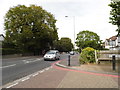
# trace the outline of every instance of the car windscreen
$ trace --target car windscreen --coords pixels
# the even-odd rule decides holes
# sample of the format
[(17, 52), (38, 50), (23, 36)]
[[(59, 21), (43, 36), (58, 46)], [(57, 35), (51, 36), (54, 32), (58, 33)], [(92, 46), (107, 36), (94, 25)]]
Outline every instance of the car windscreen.
[(55, 54), (55, 52), (47, 52), (47, 54)]

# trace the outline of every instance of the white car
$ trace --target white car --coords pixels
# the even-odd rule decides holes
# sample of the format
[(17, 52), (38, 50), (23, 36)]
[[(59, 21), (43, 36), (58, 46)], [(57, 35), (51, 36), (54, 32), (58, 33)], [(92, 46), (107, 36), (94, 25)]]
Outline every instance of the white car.
[(75, 54), (73, 50), (72, 52), (71, 50), (70, 55), (74, 55)]
[(55, 50), (51, 50), (47, 52), (44, 56), (44, 60), (59, 60), (60, 59), (60, 55), (59, 51)]

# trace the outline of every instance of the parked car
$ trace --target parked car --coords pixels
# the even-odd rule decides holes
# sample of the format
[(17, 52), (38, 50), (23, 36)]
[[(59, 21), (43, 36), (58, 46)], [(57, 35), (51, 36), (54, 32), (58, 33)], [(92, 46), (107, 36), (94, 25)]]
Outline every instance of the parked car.
[(48, 50), (51, 52), (58, 52), (59, 54), (59, 51), (57, 50)]
[(44, 60), (59, 60), (60, 58), (60, 54), (58, 50), (51, 50), (47, 52), (44, 56)]
[(75, 54), (73, 50), (72, 52), (71, 50), (70, 55), (74, 55)]

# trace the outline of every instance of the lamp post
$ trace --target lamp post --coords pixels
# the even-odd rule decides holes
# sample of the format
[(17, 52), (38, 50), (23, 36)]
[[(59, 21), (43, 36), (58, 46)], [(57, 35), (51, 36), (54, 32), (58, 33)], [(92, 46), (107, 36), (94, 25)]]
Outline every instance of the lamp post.
[[(118, 25), (118, 36), (120, 33), (120, 25)], [(118, 19), (119, 19), (120, 19), (120, 15), (117, 15)], [(119, 23), (120, 20), (118, 21)]]
[[(75, 16), (71, 16), (73, 17), (73, 22), (74, 34), (74, 49), (75, 47)], [(67, 17), (69, 16), (64, 16)]]

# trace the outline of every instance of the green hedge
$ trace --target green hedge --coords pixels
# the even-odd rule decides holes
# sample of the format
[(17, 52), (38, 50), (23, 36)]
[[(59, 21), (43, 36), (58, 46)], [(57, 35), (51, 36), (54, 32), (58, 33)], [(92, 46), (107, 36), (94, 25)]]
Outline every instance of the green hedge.
[(80, 62), (81, 64), (88, 63), (94, 63), (95, 61), (95, 52), (94, 51), (96, 50), (90, 47), (86, 47), (88, 48), (83, 49), (80, 55)]
[(18, 49), (6, 48), (2, 48), (2, 55), (6, 55), (15, 54), (19, 54), (21, 52), (17, 50)]

